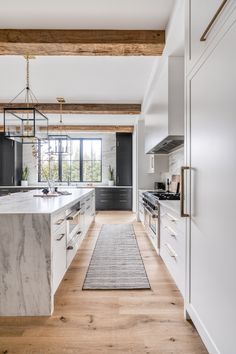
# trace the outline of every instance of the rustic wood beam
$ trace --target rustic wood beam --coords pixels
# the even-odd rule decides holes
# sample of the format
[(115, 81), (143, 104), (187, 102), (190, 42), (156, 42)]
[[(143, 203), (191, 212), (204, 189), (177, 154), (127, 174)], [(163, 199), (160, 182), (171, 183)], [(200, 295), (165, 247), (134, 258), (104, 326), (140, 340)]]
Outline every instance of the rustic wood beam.
[[(122, 125), (124, 126), (108, 125), (63, 125), (63, 131), (70, 132), (82, 132), (80, 131), (88, 132), (129, 132), (133, 133), (134, 127), (130, 125), (128, 126)], [(59, 132), (61, 131), (61, 127), (57, 125), (49, 125), (48, 128), (49, 132)], [(4, 127), (0, 125), (0, 132), (4, 132)]]
[(161, 30), (75, 30), (33, 29), (0, 29), (0, 55), (58, 55), (113, 56), (158, 56), (162, 54), (165, 43), (165, 31)]
[[(86, 104), (80, 103), (82, 104), (72, 103), (66, 103), (62, 105), (62, 110), (63, 114), (105, 114), (118, 115), (116, 114), (124, 115), (141, 114), (141, 104)], [(60, 103), (40, 103), (33, 105), (29, 105), (30, 107), (34, 107), (46, 114), (56, 114), (60, 113)], [(25, 107), (25, 103), (13, 104), (4, 103), (0, 103), (0, 112), (3, 112), (3, 108), (7, 107), (16, 108), (20, 108)]]

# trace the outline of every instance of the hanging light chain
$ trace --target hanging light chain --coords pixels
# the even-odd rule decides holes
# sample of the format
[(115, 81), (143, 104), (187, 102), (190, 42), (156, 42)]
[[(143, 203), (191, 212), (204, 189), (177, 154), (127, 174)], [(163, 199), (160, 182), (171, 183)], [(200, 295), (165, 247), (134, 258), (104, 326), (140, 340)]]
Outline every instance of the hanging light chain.
[(29, 90), (30, 92), (29, 83), (29, 56), (26, 56), (26, 99), (27, 107), (29, 107)]
[(60, 124), (62, 124), (63, 123), (62, 118), (62, 102), (60, 102)]

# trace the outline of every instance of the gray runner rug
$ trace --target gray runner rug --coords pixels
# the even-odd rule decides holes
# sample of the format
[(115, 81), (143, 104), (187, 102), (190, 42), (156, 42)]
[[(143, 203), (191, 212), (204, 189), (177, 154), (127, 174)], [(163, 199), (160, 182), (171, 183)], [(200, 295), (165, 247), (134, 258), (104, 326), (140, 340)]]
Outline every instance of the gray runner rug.
[(83, 290), (126, 289), (150, 289), (150, 286), (141, 256), (132, 224), (106, 224), (102, 226), (90, 263), (83, 286)]

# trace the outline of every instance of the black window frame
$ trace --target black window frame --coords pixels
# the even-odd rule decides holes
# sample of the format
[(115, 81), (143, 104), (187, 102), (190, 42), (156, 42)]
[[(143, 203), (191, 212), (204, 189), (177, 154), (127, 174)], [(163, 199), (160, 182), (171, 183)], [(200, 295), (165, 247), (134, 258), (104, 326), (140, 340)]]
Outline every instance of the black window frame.
[[(72, 180), (70, 179), (70, 182), (75, 183), (101, 183), (102, 181), (102, 138), (72, 138), (69, 140), (76, 140), (80, 142), (80, 158), (79, 162), (80, 170), (80, 180)], [(83, 180), (83, 170), (84, 166), (83, 153), (83, 141), (85, 141), (86, 140), (99, 140), (101, 143), (101, 152), (100, 150), (101, 156), (101, 160), (94, 160), (96, 161), (100, 161), (101, 168), (100, 179), (101, 180)], [(58, 178), (59, 179), (54, 182), (63, 183), (68, 181), (66, 180), (62, 180), (62, 168), (63, 154), (59, 152), (58, 155)], [(45, 182), (47, 181), (43, 179), (41, 175), (41, 160), (42, 162), (41, 155), (41, 143), (39, 140), (38, 145), (38, 182)], [(72, 160), (71, 157), (71, 152), (70, 154), (70, 158), (69, 160), (71, 165), (71, 161), (78, 161), (76, 160)], [(70, 173), (70, 177), (71, 177), (71, 171)], [(84, 161), (88, 161), (90, 160), (86, 160)]]

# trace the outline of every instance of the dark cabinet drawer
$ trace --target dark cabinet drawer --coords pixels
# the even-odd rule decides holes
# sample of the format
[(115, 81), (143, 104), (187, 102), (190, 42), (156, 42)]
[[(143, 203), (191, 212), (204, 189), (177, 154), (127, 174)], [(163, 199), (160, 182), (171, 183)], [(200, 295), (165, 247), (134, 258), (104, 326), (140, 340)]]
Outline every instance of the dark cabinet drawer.
[(128, 189), (112, 188), (96, 188), (96, 210), (132, 210), (132, 189), (126, 188)]

